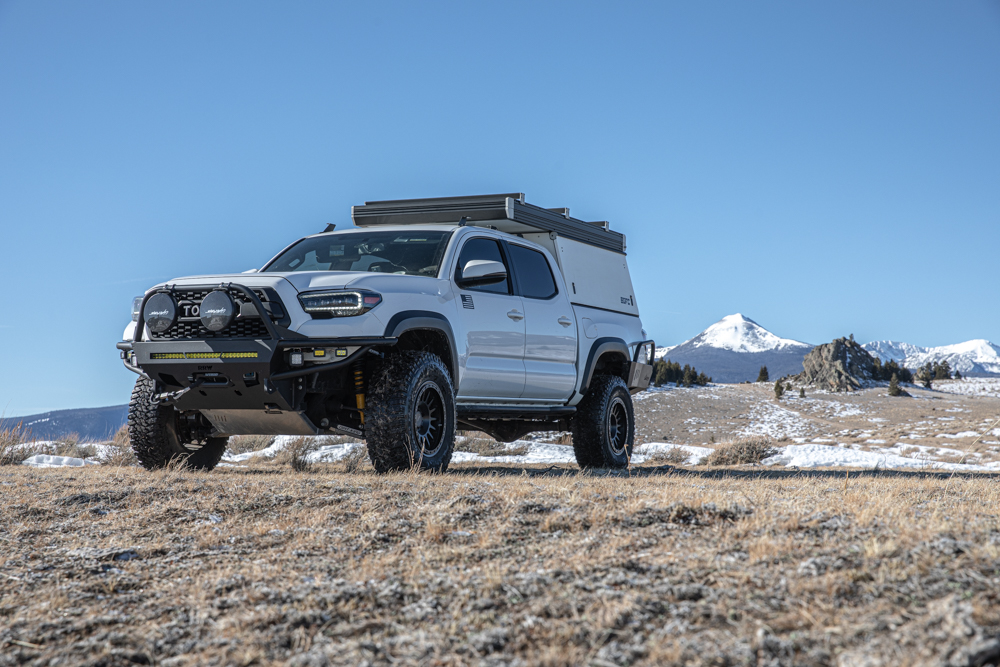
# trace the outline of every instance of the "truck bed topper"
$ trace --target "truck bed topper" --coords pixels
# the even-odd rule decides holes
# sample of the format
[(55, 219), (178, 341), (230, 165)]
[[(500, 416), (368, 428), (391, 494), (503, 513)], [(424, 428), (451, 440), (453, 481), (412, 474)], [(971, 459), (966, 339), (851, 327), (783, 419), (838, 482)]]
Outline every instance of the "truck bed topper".
[(548, 209), (525, 203), (523, 193), (502, 194), (384, 201), (370, 201), (361, 206), (352, 206), (352, 217), (354, 224), (360, 227), (383, 225), (444, 223), (457, 224), (464, 218), (468, 223), (485, 223), (501, 231), (513, 234), (532, 234), (542, 232), (554, 232), (559, 236), (625, 255), (626, 244), (625, 235), (610, 230), (607, 222), (588, 222), (570, 217), (568, 208)]

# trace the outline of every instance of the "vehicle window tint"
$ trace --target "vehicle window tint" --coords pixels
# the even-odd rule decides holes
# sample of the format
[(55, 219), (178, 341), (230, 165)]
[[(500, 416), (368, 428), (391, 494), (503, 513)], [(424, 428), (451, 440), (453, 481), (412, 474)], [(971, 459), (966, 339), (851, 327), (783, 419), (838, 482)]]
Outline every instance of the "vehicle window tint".
[(452, 232), (436, 231), (392, 232), (380, 231), (362, 231), (323, 234), (301, 240), (270, 262), (262, 271), (269, 272), (317, 271), (376, 272), (435, 277)]
[(521, 295), (528, 298), (547, 299), (555, 295), (557, 291), (551, 270), (544, 255), (540, 252), (521, 246), (509, 244), (511, 259), (516, 273)]
[[(473, 260), (489, 260), (504, 263), (499, 244), (496, 240), (485, 238), (474, 238), (467, 241), (460, 252), (459, 259), (455, 274), (456, 281), (461, 277), (461, 269), (469, 262)], [(509, 278), (497, 283), (471, 288), (462, 288), (471, 290), (506, 294), (510, 293)]]

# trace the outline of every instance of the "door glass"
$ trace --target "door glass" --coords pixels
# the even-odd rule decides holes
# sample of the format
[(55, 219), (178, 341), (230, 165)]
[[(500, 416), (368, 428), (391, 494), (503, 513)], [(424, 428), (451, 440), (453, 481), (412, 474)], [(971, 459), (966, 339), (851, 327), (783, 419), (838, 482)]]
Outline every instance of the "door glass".
[[(504, 263), (499, 244), (496, 240), (485, 238), (474, 238), (467, 241), (460, 252), (458, 264), (455, 275), (456, 282), (460, 279), (462, 269), (469, 262), (475, 260), (486, 260)], [(501, 294), (510, 294), (509, 277), (502, 281), (492, 284), (466, 288), (461, 288), (466, 290), (489, 292)]]
[(512, 244), (508, 244), (513, 265), (516, 273), (521, 296), (538, 299), (548, 299), (556, 295), (557, 291), (553, 276), (545, 256), (540, 252), (525, 247)]

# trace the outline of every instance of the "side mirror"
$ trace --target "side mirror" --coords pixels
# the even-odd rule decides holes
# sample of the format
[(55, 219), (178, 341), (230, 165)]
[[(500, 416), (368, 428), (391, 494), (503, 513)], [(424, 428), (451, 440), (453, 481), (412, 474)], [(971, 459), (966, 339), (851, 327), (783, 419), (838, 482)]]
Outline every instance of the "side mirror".
[(507, 278), (507, 272), (503, 263), (489, 260), (470, 260), (462, 270), (461, 277), (458, 281), (459, 287), (471, 287), (488, 285), (501, 282)]

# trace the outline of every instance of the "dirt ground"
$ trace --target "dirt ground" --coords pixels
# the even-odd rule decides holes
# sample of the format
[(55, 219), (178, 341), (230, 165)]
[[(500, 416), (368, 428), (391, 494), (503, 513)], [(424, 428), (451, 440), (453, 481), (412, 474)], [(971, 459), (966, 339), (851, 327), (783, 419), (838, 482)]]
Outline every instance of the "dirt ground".
[(543, 469), (462, 466), (444, 475), (346, 473), (339, 464), (320, 464), (309, 474), (271, 463), (199, 473), (96, 466), (83, 469), (0, 467), (0, 665), (196, 665), (641, 665), (985, 665), (1000, 661), (1000, 477), (918, 473), (818, 471), (640, 468), (618, 475), (583, 474), (568, 466)]
[[(972, 445), (1000, 415), (1000, 381), (938, 382), (932, 391), (907, 386), (911, 398), (889, 398), (885, 386), (847, 393), (818, 392), (806, 387), (806, 397), (801, 399), (795, 386), (777, 401), (771, 384), (710, 385), (704, 388), (665, 388), (638, 395), (636, 399), (637, 442), (661, 442), (709, 446), (750, 434), (769, 435), (781, 444), (800, 442), (835, 443), (866, 450), (902, 445), (927, 453), (927, 448), (933, 448), (929, 456), (934, 460), (957, 460), (965, 454), (976, 454), (966, 462), (984, 463), (1000, 459), (1000, 437), (995, 432)], [(981, 386), (987, 395), (964, 395), (953, 392)]]

